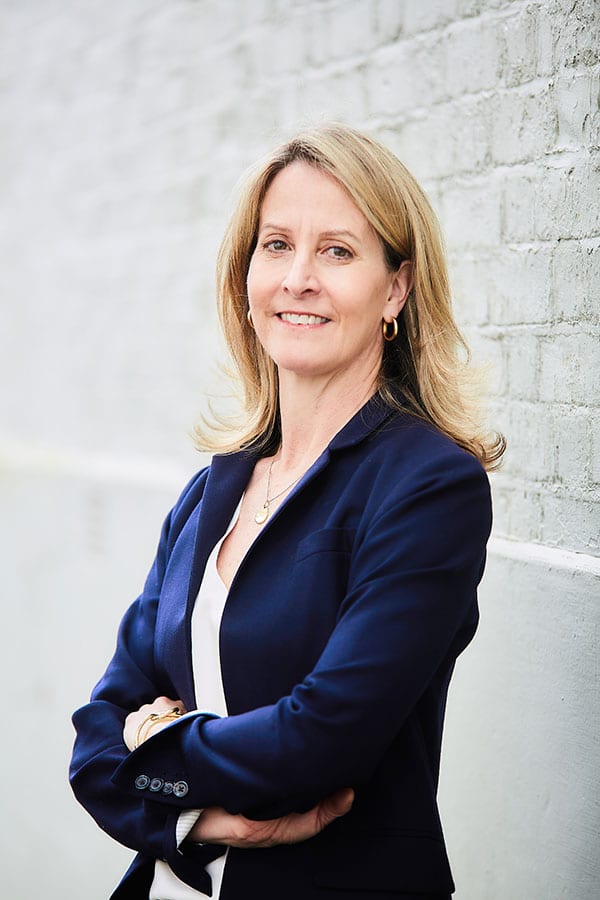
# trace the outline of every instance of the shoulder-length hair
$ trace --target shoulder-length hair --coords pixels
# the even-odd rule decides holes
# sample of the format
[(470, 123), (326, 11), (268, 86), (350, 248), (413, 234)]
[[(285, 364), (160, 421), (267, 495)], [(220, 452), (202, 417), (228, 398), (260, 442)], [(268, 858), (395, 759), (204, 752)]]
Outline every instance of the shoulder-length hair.
[(230, 453), (247, 446), (272, 451), (279, 445), (278, 373), (275, 364), (262, 347), (248, 319), (247, 272), (256, 245), (262, 199), (276, 174), (292, 163), (301, 160), (331, 175), (344, 187), (379, 236), (389, 270), (394, 272), (404, 260), (412, 261), (414, 286), (398, 319), (399, 331), (396, 341), (384, 343), (378, 388), (381, 400), (394, 410), (405, 410), (433, 424), (490, 469), (498, 462), (506, 446), (502, 435), (488, 434), (478, 425), (467, 346), (453, 318), (445, 257), (438, 223), (427, 197), (411, 174), (392, 152), (370, 137), (341, 124), (327, 124), (302, 133), (280, 146), (250, 172), (223, 238), (217, 260), (217, 286), (219, 313), (224, 335), (243, 389), (243, 426), (213, 412), (214, 422), (207, 428), (206, 422), (196, 430), (199, 447)]

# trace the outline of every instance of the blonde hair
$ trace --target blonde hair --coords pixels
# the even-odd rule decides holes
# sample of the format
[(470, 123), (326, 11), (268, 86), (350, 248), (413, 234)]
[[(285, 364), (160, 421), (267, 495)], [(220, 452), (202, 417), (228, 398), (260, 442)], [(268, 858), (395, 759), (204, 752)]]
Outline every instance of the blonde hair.
[(230, 453), (251, 444), (259, 449), (275, 449), (279, 442), (278, 381), (276, 365), (262, 348), (247, 318), (248, 302), (246, 282), (250, 260), (256, 244), (261, 205), (266, 192), (277, 173), (295, 161), (304, 161), (333, 176), (347, 191), (380, 238), (388, 267), (394, 272), (403, 260), (412, 260), (414, 286), (398, 321), (398, 340), (384, 344), (378, 391), (383, 403), (395, 410), (405, 410), (431, 423), (480, 460), (486, 468), (494, 468), (505, 449), (503, 436), (486, 433), (478, 426), (471, 371), (468, 366), (468, 349), (452, 315), (446, 263), (438, 222), (425, 194), (407, 168), (386, 148), (368, 136), (341, 124), (328, 124), (303, 133), (284, 143), (250, 173), (225, 233), (218, 256), (217, 281), (219, 313), (224, 335), (243, 388), (244, 424), (242, 428), (213, 412), (213, 425), (195, 430), (201, 448)]

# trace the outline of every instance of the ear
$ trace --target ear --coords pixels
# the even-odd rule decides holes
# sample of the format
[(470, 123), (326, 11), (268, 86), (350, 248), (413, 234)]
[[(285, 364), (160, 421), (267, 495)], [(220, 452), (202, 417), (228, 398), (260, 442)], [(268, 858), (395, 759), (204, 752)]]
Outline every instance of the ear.
[(385, 320), (390, 322), (399, 315), (404, 306), (413, 287), (414, 280), (413, 275), (413, 265), (411, 260), (404, 260), (394, 275), (391, 285), (390, 294), (386, 303), (383, 316)]

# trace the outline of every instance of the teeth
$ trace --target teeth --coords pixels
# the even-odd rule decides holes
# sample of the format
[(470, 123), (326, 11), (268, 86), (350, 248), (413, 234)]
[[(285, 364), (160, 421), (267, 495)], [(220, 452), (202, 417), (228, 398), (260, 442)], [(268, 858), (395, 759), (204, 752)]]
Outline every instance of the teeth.
[(312, 325), (324, 323), (328, 321), (326, 318), (314, 315), (304, 314), (283, 313), (279, 315), (281, 319), (292, 324), (305, 325)]

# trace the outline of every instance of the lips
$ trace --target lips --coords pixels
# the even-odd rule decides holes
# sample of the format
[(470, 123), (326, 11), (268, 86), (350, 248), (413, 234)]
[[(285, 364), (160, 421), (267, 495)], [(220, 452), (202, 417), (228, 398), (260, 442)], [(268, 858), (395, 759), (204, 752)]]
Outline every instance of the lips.
[(294, 325), (315, 325), (324, 324), (331, 320), (324, 317), (312, 314), (284, 312), (277, 315), (281, 320)]

